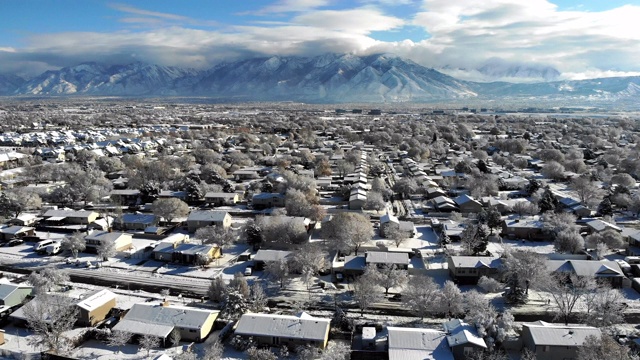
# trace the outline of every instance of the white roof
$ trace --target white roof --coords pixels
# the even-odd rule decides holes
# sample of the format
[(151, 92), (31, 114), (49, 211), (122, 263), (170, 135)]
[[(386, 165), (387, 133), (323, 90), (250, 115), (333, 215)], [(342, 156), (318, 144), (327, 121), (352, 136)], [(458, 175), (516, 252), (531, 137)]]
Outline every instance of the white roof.
[(543, 322), (538, 322), (534, 323), (527, 323), (523, 324), (523, 328), (527, 328), (531, 334), (534, 345), (565, 346), (582, 346), (587, 336), (592, 335), (600, 338), (601, 334), (600, 329), (594, 327), (580, 326), (570, 326), (556, 325)]
[(300, 339), (314, 341), (324, 341), (327, 337), (331, 319), (316, 318), (305, 314), (304, 316), (296, 316), (249, 313), (243, 315), (238, 322), (235, 333), (239, 335), (254, 336), (274, 336), (292, 339)]
[(90, 312), (96, 309), (110, 301), (116, 299), (117, 295), (107, 289), (103, 289), (77, 304), (79, 307)]
[(446, 341), (446, 334), (441, 331), (431, 329), (387, 327), (388, 333), (388, 340), (389, 360), (454, 360), (453, 355)]

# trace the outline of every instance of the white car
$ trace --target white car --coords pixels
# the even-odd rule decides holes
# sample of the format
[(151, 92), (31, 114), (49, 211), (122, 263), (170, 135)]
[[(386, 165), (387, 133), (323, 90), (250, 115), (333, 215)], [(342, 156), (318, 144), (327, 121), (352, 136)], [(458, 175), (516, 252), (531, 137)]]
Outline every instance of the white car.
[(247, 276), (251, 276), (252, 274), (252, 268), (251, 266), (247, 266), (244, 271), (244, 275)]

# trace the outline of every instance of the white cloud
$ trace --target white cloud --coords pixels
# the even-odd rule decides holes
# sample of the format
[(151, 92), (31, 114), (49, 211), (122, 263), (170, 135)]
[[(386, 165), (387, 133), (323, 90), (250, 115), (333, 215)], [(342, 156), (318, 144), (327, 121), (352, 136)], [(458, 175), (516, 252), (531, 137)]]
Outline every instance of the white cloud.
[[(34, 70), (72, 65), (85, 61), (97, 61), (109, 63), (124, 63), (138, 60), (167, 65), (176, 65), (203, 68), (221, 60), (263, 55), (313, 55), (325, 52), (367, 54), (379, 52), (392, 52), (426, 66), (474, 69), (493, 57), (513, 63), (551, 65), (572, 78), (595, 76), (610, 76), (639, 72), (640, 38), (636, 23), (640, 16), (640, 6), (629, 5), (603, 12), (561, 11), (551, 2), (544, 0), (424, 0), (418, 12), (405, 19), (390, 15), (372, 4), (376, 2), (381, 5), (406, 4), (410, 0), (362, 0), (370, 5), (335, 11), (330, 0), (283, 0), (258, 10), (265, 21), (248, 20), (246, 24), (221, 26), (204, 30), (191, 28), (208, 22), (177, 15), (151, 11), (120, 4), (110, 5), (124, 14), (117, 20), (126, 25), (125, 30), (108, 33), (76, 32), (33, 35), (25, 39), (26, 46), (21, 48), (0, 48), (0, 61), (5, 69), (26, 69), (25, 64), (31, 64)], [(406, 25), (419, 26), (429, 33), (429, 38), (389, 42), (376, 40), (374, 32), (394, 31), (395, 38)]]

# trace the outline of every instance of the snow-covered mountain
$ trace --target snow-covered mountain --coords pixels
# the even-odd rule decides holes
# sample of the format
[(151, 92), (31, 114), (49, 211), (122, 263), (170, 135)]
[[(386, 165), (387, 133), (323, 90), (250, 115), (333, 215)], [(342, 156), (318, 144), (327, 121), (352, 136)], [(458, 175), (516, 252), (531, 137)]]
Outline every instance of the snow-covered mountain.
[[(634, 99), (640, 94), (640, 77), (607, 78), (576, 81), (547, 81), (534, 83), (484, 82), (464, 81), (390, 54), (381, 54), (366, 56), (327, 54), (315, 57), (276, 56), (221, 63), (208, 70), (198, 70), (138, 63), (125, 65), (107, 66), (96, 63), (86, 63), (53, 71), (48, 71), (27, 81), (14, 76), (0, 76), (0, 95), (95, 95), (130, 96), (205, 96), (227, 101), (283, 100), (313, 102), (421, 102), (475, 98), (482, 99), (507, 99), (522, 98), (604, 100)], [(554, 78), (556, 72), (550, 68), (496, 66), (486, 66), (483, 71), (498, 76)]]
[(22, 78), (14, 75), (4, 75), (0, 74), (0, 95), (4, 96), (5, 95), (11, 95), (26, 81)]
[(48, 71), (28, 81), (17, 89), (17, 94), (48, 95), (66, 95), (81, 94), (104, 95), (179, 95), (182, 87), (193, 85), (201, 76), (200, 72), (190, 69), (135, 63), (122, 66), (112, 66), (108, 67), (95, 63), (84, 63), (76, 66), (64, 68), (56, 71)]
[(239, 98), (248, 97), (276, 100), (292, 100), (338, 102), (383, 102), (426, 101), (440, 99), (452, 99), (478, 96), (466, 84), (432, 69), (426, 68), (393, 55), (385, 54), (360, 57), (353, 55), (337, 55), (330, 54), (312, 58), (292, 57), (277, 57), (252, 59), (236, 62), (219, 64), (193, 88), (196, 93)]

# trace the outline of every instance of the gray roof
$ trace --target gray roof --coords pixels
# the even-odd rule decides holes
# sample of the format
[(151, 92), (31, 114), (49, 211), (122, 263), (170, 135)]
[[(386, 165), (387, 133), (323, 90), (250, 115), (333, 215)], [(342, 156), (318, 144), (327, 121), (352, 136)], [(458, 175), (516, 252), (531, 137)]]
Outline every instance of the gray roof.
[(368, 251), (366, 254), (366, 264), (396, 264), (409, 265), (409, 257), (407, 253), (386, 252), (374, 251)]
[(238, 195), (235, 193), (215, 192), (208, 192), (205, 194), (205, 198), (233, 198)]
[(586, 222), (586, 225), (593, 229), (593, 230), (598, 232), (603, 231), (608, 229), (612, 229), (618, 231), (622, 231), (622, 228), (618, 226), (602, 220), (598, 219), (595, 219), (590, 221)]
[(126, 233), (120, 232), (97, 231), (92, 233), (91, 233), (85, 237), (85, 240), (93, 240), (113, 242), (117, 241), (120, 237), (124, 236), (128, 236), (131, 237), (132, 235)]
[(158, 220), (157, 219), (156, 215), (150, 214), (123, 214), (122, 217), (122, 221), (123, 223), (134, 224), (149, 224), (154, 223)]
[(493, 257), (471, 256), (452, 256), (451, 260), (455, 267), (460, 268), (481, 268), (483, 267), (488, 268), (499, 268), (502, 264), (502, 260), (498, 257)]
[(563, 272), (572, 273), (581, 276), (593, 276), (601, 278), (606, 277), (625, 277), (618, 263), (614, 261), (600, 260), (601, 261), (589, 260), (547, 260), (548, 269), (552, 272)]
[(0, 299), (5, 299), (18, 289), (23, 288), (28, 288), (32, 289), (32, 287), (30, 286), (18, 284), (7, 283), (4, 283), (0, 284)]
[(263, 314), (256, 314), (250, 313), (242, 315), (238, 322), (235, 333), (239, 335), (254, 336), (267, 336), (271, 337), (275, 336), (284, 338), (317, 341), (324, 341), (328, 335), (328, 331), (331, 319), (316, 318), (303, 313), (299, 316)]
[(175, 326), (188, 329), (200, 329), (211, 315), (217, 315), (218, 310), (208, 310), (179, 306), (163, 306), (159, 304), (149, 303), (137, 303), (128, 311), (124, 318), (112, 329), (115, 331), (126, 331), (134, 334), (143, 335), (148, 334), (165, 338), (172, 331)]
[(580, 326), (566, 326), (550, 324), (542, 322), (538, 322), (534, 323), (524, 323), (522, 328), (529, 328), (534, 345), (563, 346), (582, 346), (587, 336), (592, 335), (600, 338), (601, 334), (600, 329), (594, 327)]
[(441, 331), (430, 329), (393, 327), (387, 327), (388, 333), (388, 340), (389, 360), (453, 360), (453, 355), (446, 341), (446, 334)]
[(83, 217), (87, 218), (93, 214), (95, 214), (95, 212), (91, 211), (85, 211), (65, 210), (47, 210), (43, 216), (44, 218), (55, 217), (60, 217), (64, 218), (69, 217)]
[(221, 211), (201, 210), (197, 210), (191, 212), (186, 221), (203, 221), (222, 222), (228, 214), (226, 211)]
[(268, 250), (260, 249), (253, 258), (254, 261), (263, 261), (261, 262), (278, 261), (282, 260), (293, 254), (289, 251), (279, 250)]

